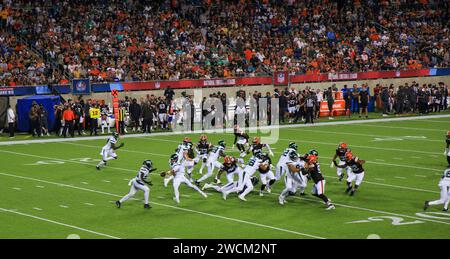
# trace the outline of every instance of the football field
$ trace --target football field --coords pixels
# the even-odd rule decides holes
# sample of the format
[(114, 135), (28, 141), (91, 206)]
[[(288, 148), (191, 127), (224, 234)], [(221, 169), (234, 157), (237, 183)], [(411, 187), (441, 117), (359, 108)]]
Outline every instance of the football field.
[[(335, 210), (326, 211), (322, 201), (310, 194), (312, 182), (308, 183), (306, 196), (290, 196), (284, 206), (278, 204), (278, 195), (284, 187), (284, 181), (275, 182), (271, 193), (265, 193), (264, 197), (259, 196), (259, 184), (252, 193), (247, 196), (247, 202), (240, 201), (235, 194), (230, 194), (226, 201), (222, 199), (222, 195), (212, 190), (208, 190), (209, 197), (205, 199), (195, 191), (184, 186), (180, 188), (181, 202), (178, 206), (173, 200), (173, 188), (164, 188), (162, 178), (156, 173), (150, 175), (153, 185), (150, 195), (152, 210), (143, 210), (143, 192), (138, 192), (134, 199), (124, 203), (119, 210), (113, 203), (129, 192), (128, 181), (135, 177), (144, 159), (151, 159), (158, 171), (169, 170), (168, 159), (185, 136), (173, 134), (139, 136), (120, 138), (126, 145), (117, 151), (119, 159), (108, 163), (107, 167), (98, 172), (95, 167), (101, 157), (99, 153), (107, 138), (63, 142), (0, 145), (0, 238), (65, 238), (69, 237), (92, 238), (207, 238), (246, 239), (269, 238), (273, 239), (296, 238), (353, 238), (364, 239), (369, 237), (392, 238), (450, 238), (450, 213), (442, 212), (442, 206), (431, 207), (424, 213), (423, 206), (424, 200), (435, 200), (439, 198), (438, 182), (447, 164), (444, 154), (446, 132), (450, 130), (450, 117), (427, 117), (413, 120), (373, 122), (364, 121), (352, 124), (281, 128), (278, 141), (271, 145), (275, 154), (273, 161), (275, 165), (281, 153), (291, 141), (297, 142), (301, 154), (313, 149), (318, 149), (322, 172), (326, 180), (326, 194), (336, 206)], [(330, 168), (331, 159), (340, 141), (345, 141), (357, 156), (367, 161), (364, 167), (366, 171), (364, 182), (354, 196), (345, 195), (345, 181), (338, 182), (335, 168)], [(237, 149), (232, 149), (234, 136), (230, 134), (207, 134), (213, 145), (223, 138), (227, 144), (226, 153), (238, 155)], [(195, 144), (200, 134), (189, 134)], [(194, 178), (200, 178), (197, 165)], [(257, 135), (250, 132), (250, 137)]]

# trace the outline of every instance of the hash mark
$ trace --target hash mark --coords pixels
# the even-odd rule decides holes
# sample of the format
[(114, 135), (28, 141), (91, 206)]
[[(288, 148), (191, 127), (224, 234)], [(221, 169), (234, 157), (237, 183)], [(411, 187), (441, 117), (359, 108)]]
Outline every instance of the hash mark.
[(68, 206), (64, 205), (59, 205), (59, 207), (64, 208), (70, 208)]

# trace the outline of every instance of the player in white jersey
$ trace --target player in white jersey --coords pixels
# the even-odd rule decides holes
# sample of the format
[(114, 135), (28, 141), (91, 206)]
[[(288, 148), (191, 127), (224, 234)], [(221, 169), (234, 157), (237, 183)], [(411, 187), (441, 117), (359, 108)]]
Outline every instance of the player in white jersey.
[(425, 210), (431, 205), (437, 205), (444, 204), (443, 212), (444, 211), (448, 211), (448, 206), (450, 202), (450, 169), (446, 169), (438, 185), (440, 187), (441, 191), (440, 198), (439, 200), (431, 201), (426, 201), (424, 206), (424, 210)]
[[(188, 178), (192, 183), (192, 172), (194, 169), (195, 163), (193, 155), (192, 144), (191, 140), (189, 137), (185, 137), (182, 144), (178, 145), (177, 149), (175, 151), (178, 156), (178, 160), (177, 162), (178, 164), (182, 164), (187, 168), (188, 174)], [(164, 187), (167, 187), (169, 183), (175, 177), (171, 176), (164, 179)]]
[[(208, 172), (199, 179), (195, 181), (195, 185), (199, 186), (201, 182), (207, 179), (212, 176), (215, 168), (221, 168), (222, 164), (217, 160), (221, 157), (225, 157), (226, 156), (224, 151), (226, 146), (225, 142), (221, 139), (218, 143), (218, 146), (216, 146), (212, 147), (209, 153), (207, 161), (207, 166)], [(220, 184), (220, 180), (216, 182)]]
[(136, 177), (131, 180), (130, 179), (129, 185), (131, 188), (128, 194), (118, 201), (116, 201), (116, 205), (119, 209), (121, 207), (122, 203), (131, 198), (135, 195), (138, 190), (142, 190), (144, 192), (144, 196), (145, 202), (143, 207), (147, 209), (152, 207), (149, 204), (149, 194), (150, 190), (148, 186), (146, 185), (152, 186), (152, 182), (147, 180), (148, 175), (152, 172), (158, 169), (154, 168), (153, 169), (153, 164), (151, 160), (145, 160)]
[(286, 163), (288, 170), (284, 177), (285, 181), (285, 189), (281, 193), (279, 197), (279, 202), (282, 206), (287, 202), (286, 199), (287, 196), (295, 194), (298, 189), (302, 190), (301, 191), (301, 195), (304, 195), (304, 192), (307, 185), (307, 177), (301, 173), (301, 169), (302, 169), (304, 165), (304, 161), (301, 160), (296, 152), (292, 152), (289, 154), (289, 158)]
[[(207, 189), (212, 188), (219, 192), (223, 193), (222, 194), (223, 199), (226, 200), (229, 194), (234, 192), (238, 192), (238, 183), (239, 182), (235, 181), (222, 186), (221, 186), (214, 184), (205, 184), (204, 189)], [(259, 181), (257, 177), (253, 176), (252, 178), (251, 176), (250, 182), (252, 186), (249, 186), (247, 182), (245, 186), (244, 185), (244, 190), (248, 188), (252, 188), (252, 189), (257, 185)]]
[(276, 166), (276, 180), (280, 180), (289, 170), (287, 165), (287, 161), (289, 161), (290, 154), (293, 153), (297, 153), (298, 148), (296, 144), (294, 142), (290, 142), (288, 148), (286, 148), (280, 157), (278, 162)]
[[(257, 155), (251, 157), (248, 162), (243, 171), (243, 172), (242, 176), (240, 176), (238, 184), (238, 189), (240, 193), (241, 194), (237, 197), (240, 199), (244, 201), (246, 201), (245, 196), (250, 193), (253, 189), (253, 185), (251, 183), (251, 179), (255, 173), (260, 167), (263, 161), (262, 159), (264, 154), (260, 153), (255, 154)], [(266, 169), (268, 168), (263, 168)], [(244, 187), (247, 186), (246, 188)]]
[(185, 166), (182, 164), (178, 163), (179, 159), (177, 154), (173, 154), (170, 159), (169, 163), (172, 169), (166, 172), (161, 172), (160, 176), (164, 177), (169, 176), (174, 176), (173, 181), (174, 195), (175, 195), (174, 199), (178, 204), (180, 203), (179, 194), (179, 186), (183, 183), (187, 185), (189, 187), (199, 192), (203, 197), (207, 198), (207, 195), (196, 186), (191, 183), (185, 176)]
[(102, 149), (100, 154), (102, 157), (102, 162), (101, 160), (97, 166), (96, 165), (97, 170), (100, 170), (100, 168), (106, 166), (107, 162), (107, 161), (119, 158), (115, 152), (115, 150), (119, 149), (124, 146), (124, 143), (122, 143), (118, 146), (116, 146), (117, 143), (119, 139), (119, 134), (115, 131), (108, 139), (106, 144)]

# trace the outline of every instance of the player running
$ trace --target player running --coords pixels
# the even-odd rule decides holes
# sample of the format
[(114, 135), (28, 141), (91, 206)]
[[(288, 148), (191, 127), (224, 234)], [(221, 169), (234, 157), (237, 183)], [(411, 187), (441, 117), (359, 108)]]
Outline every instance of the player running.
[(439, 200), (431, 201), (426, 201), (424, 206), (424, 210), (428, 210), (426, 209), (431, 205), (437, 205), (444, 204), (444, 206), (443, 211), (447, 212), (448, 210), (448, 206), (450, 202), (450, 169), (446, 169), (438, 185), (441, 189), (440, 198)]
[[(192, 148), (192, 143), (190, 138), (189, 137), (185, 137), (182, 144), (178, 145), (177, 149), (175, 151), (177, 155), (179, 160), (178, 159), (177, 163), (182, 164), (186, 167), (187, 167), (188, 171), (189, 179), (191, 179), (191, 174), (193, 170), (195, 165), (194, 161), (193, 152), (189, 150)], [(167, 187), (170, 181), (175, 177), (171, 176), (170, 176), (164, 179), (164, 186)]]
[(301, 194), (302, 192), (304, 196), (304, 191), (307, 185), (307, 177), (301, 173), (301, 169), (304, 167), (305, 162), (299, 158), (297, 152), (291, 152), (287, 160), (285, 161), (287, 169), (285, 176), (284, 174), (285, 185), (285, 189), (281, 193), (278, 199), (281, 206), (288, 202), (286, 201), (286, 197), (290, 195), (294, 195), (296, 193), (297, 189), (301, 189)]
[[(263, 159), (263, 154), (261, 153), (257, 153), (256, 155), (251, 157), (248, 162), (243, 171), (243, 173), (239, 180), (238, 186), (238, 190), (240, 194), (240, 195), (237, 197), (243, 201), (246, 201), (245, 196), (250, 193), (253, 189), (254, 186), (251, 183), (251, 179), (256, 171), (261, 167), (263, 170), (267, 170), (268, 165), (266, 164), (262, 165)], [(243, 187), (247, 186), (247, 188)]]
[(242, 168), (238, 165), (238, 163), (242, 164), (245, 162), (241, 159), (235, 159), (235, 158), (231, 156), (227, 156), (224, 158), (224, 162), (219, 171), (215, 179), (218, 183), (220, 179), (223, 172), (225, 172), (226, 173), (227, 183), (233, 183), (234, 181), (234, 177), (235, 175), (239, 177), (243, 172)]
[(307, 157), (307, 161), (301, 171), (303, 175), (307, 175), (313, 180), (314, 184), (312, 191), (312, 195), (322, 199), (326, 205), (327, 206), (327, 210), (334, 209), (336, 207), (332, 204), (330, 199), (324, 194), (325, 192), (325, 186), (326, 182), (320, 170), (320, 164), (319, 164), (317, 156), (311, 155)]
[(249, 135), (239, 128), (239, 125), (236, 125), (235, 128), (234, 132), (235, 138), (233, 148), (235, 144), (238, 149), (241, 157), (245, 157), (246, 155), (246, 146), (248, 146)]
[(206, 135), (202, 135), (201, 134), (200, 139), (196, 146), (197, 156), (194, 160), (195, 164), (198, 164), (200, 161), (201, 159), (202, 163), (199, 173), (202, 174), (203, 174), (203, 170), (206, 165), (207, 165), (208, 153), (212, 146), (208, 141), (208, 139)]
[(450, 143), (450, 131), (448, 131), (446, 137), (446, 146), (444, 154), (445, 155), (447, 156), (448, 167), (450, 168), (450, 149), (449, 151)]
[[(215, 168), (222, 168), (222, 164), (217, 160), (221, 157), (225, 157), (226, 156), (224, 151), (226, 146), (225, 140), (221, 140), (218, 142), (218, 146), (216, 146), (212, 147), (209, 153), (207, 161), (207, 166), (208, 172), (203, 176), (199, 179), (194, 182), (198, 186), (203, 181), (207, 179), (212, 176)], [(220, 180), (216, 182), (220, 184)]]
[(296, 153), (297, 154), (298, 147), (297, 146), (294, 142), (290, 142), (288, 148), (286, 148), (280, 157), (276, 167), (276, 180), (278, 180), (280, 179), (288, 172), (287, 161), (289, 161), (289, 158), (292, 153)]
[[(206, 189), (211, 188), (215, 189), (217, 191), (222, 193), (222, 196), (225, 201), (226, 199), (229, 194), (234, 192), (238, 192), (238, 181), (235, 181), (231, 183), (226, 184), (228, 185), (221, 186), (214, 184), (205, 184), (204, 188)], [(250, 183), (246, 183), (246, 184), (243, 189), (252, 188), (252, 189), (257, 185), (259, 181), (257, 177), (253, 176), (250, 180)], [(251, 183), (251, 186), (247, 185)]]
[(262, 157), (262, 161), (261, 165), (258, 169), (260, 176), (261, 182), (261, 186), (259, 194), (260, 196), (264, 196), (264, 192), (265, 190), (269, 193), (271, 193), (271, 186), (275, 183), (276, 179), (271, 169), (272, 169), (273, 166), (270, 158), (267, 154), (263, 154)]
[(119, 135), (117, 132), (113, 132), (111, 136), (108, 139), (106, 144), (102, 149), (100, 154), (102, 157), (102, 159), (96, 167), (97, 170), (100, 170), (101, 168), (106, 166), (107, 162), (108, 161), (119, 158), (115, 152), (115, 150), (122, 148), (124, 145), (123, 141), (119, 146), (115, 146), (119, 140)]
[[(346, 158), (345, 157), (346, 153), (350, 151), (346, 143), (342, 142), (341, 142), (336, 150), (336, 152), (332, 159), (331, 168), (333, 168), (335, 163), (336, 159), (339, 158), (339, 162), (338, 165), (343, 166), (341, 165), (345, 165), (345, 162)], [(342, 180), (344, 177), (343, 169), (345, 169), (346, 168), (337, 167), (337, 176), (339, 177), (339, 181), (343, 181)], [(350, 174), (352, 169), (350, 167), (346, 167), (347, 175), (349, 175)]]
[(254, 156), (259, 153), (261, 153), (263, 152), (263, 148), (267, 148), (269, 155), (273, 157), (274, 155), (269, 145), (267, 144), (262, 144), (261, 141), (260, 137), (254, 137), (252, 143), (247, 152), (248, 153), (252, 152), (253, 156)]
[(153, 164), (151, 160), (145, 160), (139, 171), (137, 175), (134, 179), (130, 180), (129, 185), (131, 188), (128, 194), (121, 199), (115, 203), (118, 209), (121, 207), (122, 203), (133, 197), (140, 189), (144, 192), (144, 208), (147, 209), (152, 208), (149, 204), (149, 194), (150, 190), (147, 185), (152, 186), (151, 180), (146, 181), (149, 174), (158, 169), (153, 168)]
[[(348, 173), (347, 182), (347, 188), (345, 192), (346, 194), (350, 192), (350, 196), (353, 196), (356, 191), (361, 184), (364, 178), (365, 171), (364, 170), (363, 165), (365, 162), (365, 160), (360, 160), (358, 157), (354, 156), (352, 152), (347, 152), (345, 156), (346, 160), (345, 159), (345, 164), (341, 165), (337, 164), (335, 160), (334, 163), (338, 168), (344, 168), (348, 167), (352, 169), (350, 173)], [(353, 184), (354, 181), (354, 186)]]
[(169, 162), (171, 169), (170, 171), (160, 173), (161, 177), (171, 176), (175, 177), (173, 179), (173, 184), (174, 192), (175, 196), (174, 199), (178, 205), (180, 203), (179, 194), (179, 186), (183, 183), (187, 185), (189, 187), (199, 192), (203, 197), (207, 198), (207, 195), (196, 186), (191, 183), (185, 176), (185, 167), (182, 163), (178, 163), (179, 159), (178, 155), (177, 154), (173, 154), (170, 159)]

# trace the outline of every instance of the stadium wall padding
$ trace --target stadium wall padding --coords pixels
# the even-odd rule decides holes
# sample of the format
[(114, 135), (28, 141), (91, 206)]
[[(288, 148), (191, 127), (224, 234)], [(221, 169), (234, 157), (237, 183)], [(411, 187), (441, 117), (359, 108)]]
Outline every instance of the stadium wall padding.
[(0, 129), (6, 127), (7, 123), (7, 111), (9, 103), (9, 97), (0, 96)]
[(42, 104), (48, 113), (48, 121), (49, 129), (52, 130), (55, 121), (54, 110), (54, 105), (59, 104), (60, 102), (60, 96), (31, 96), (23, 98), (17, 100), (17, 126), (19, 131), (29, 131), (30, 127), (29, 112), (32, 105), (33, 101), (36, 101), (39, 105)]

